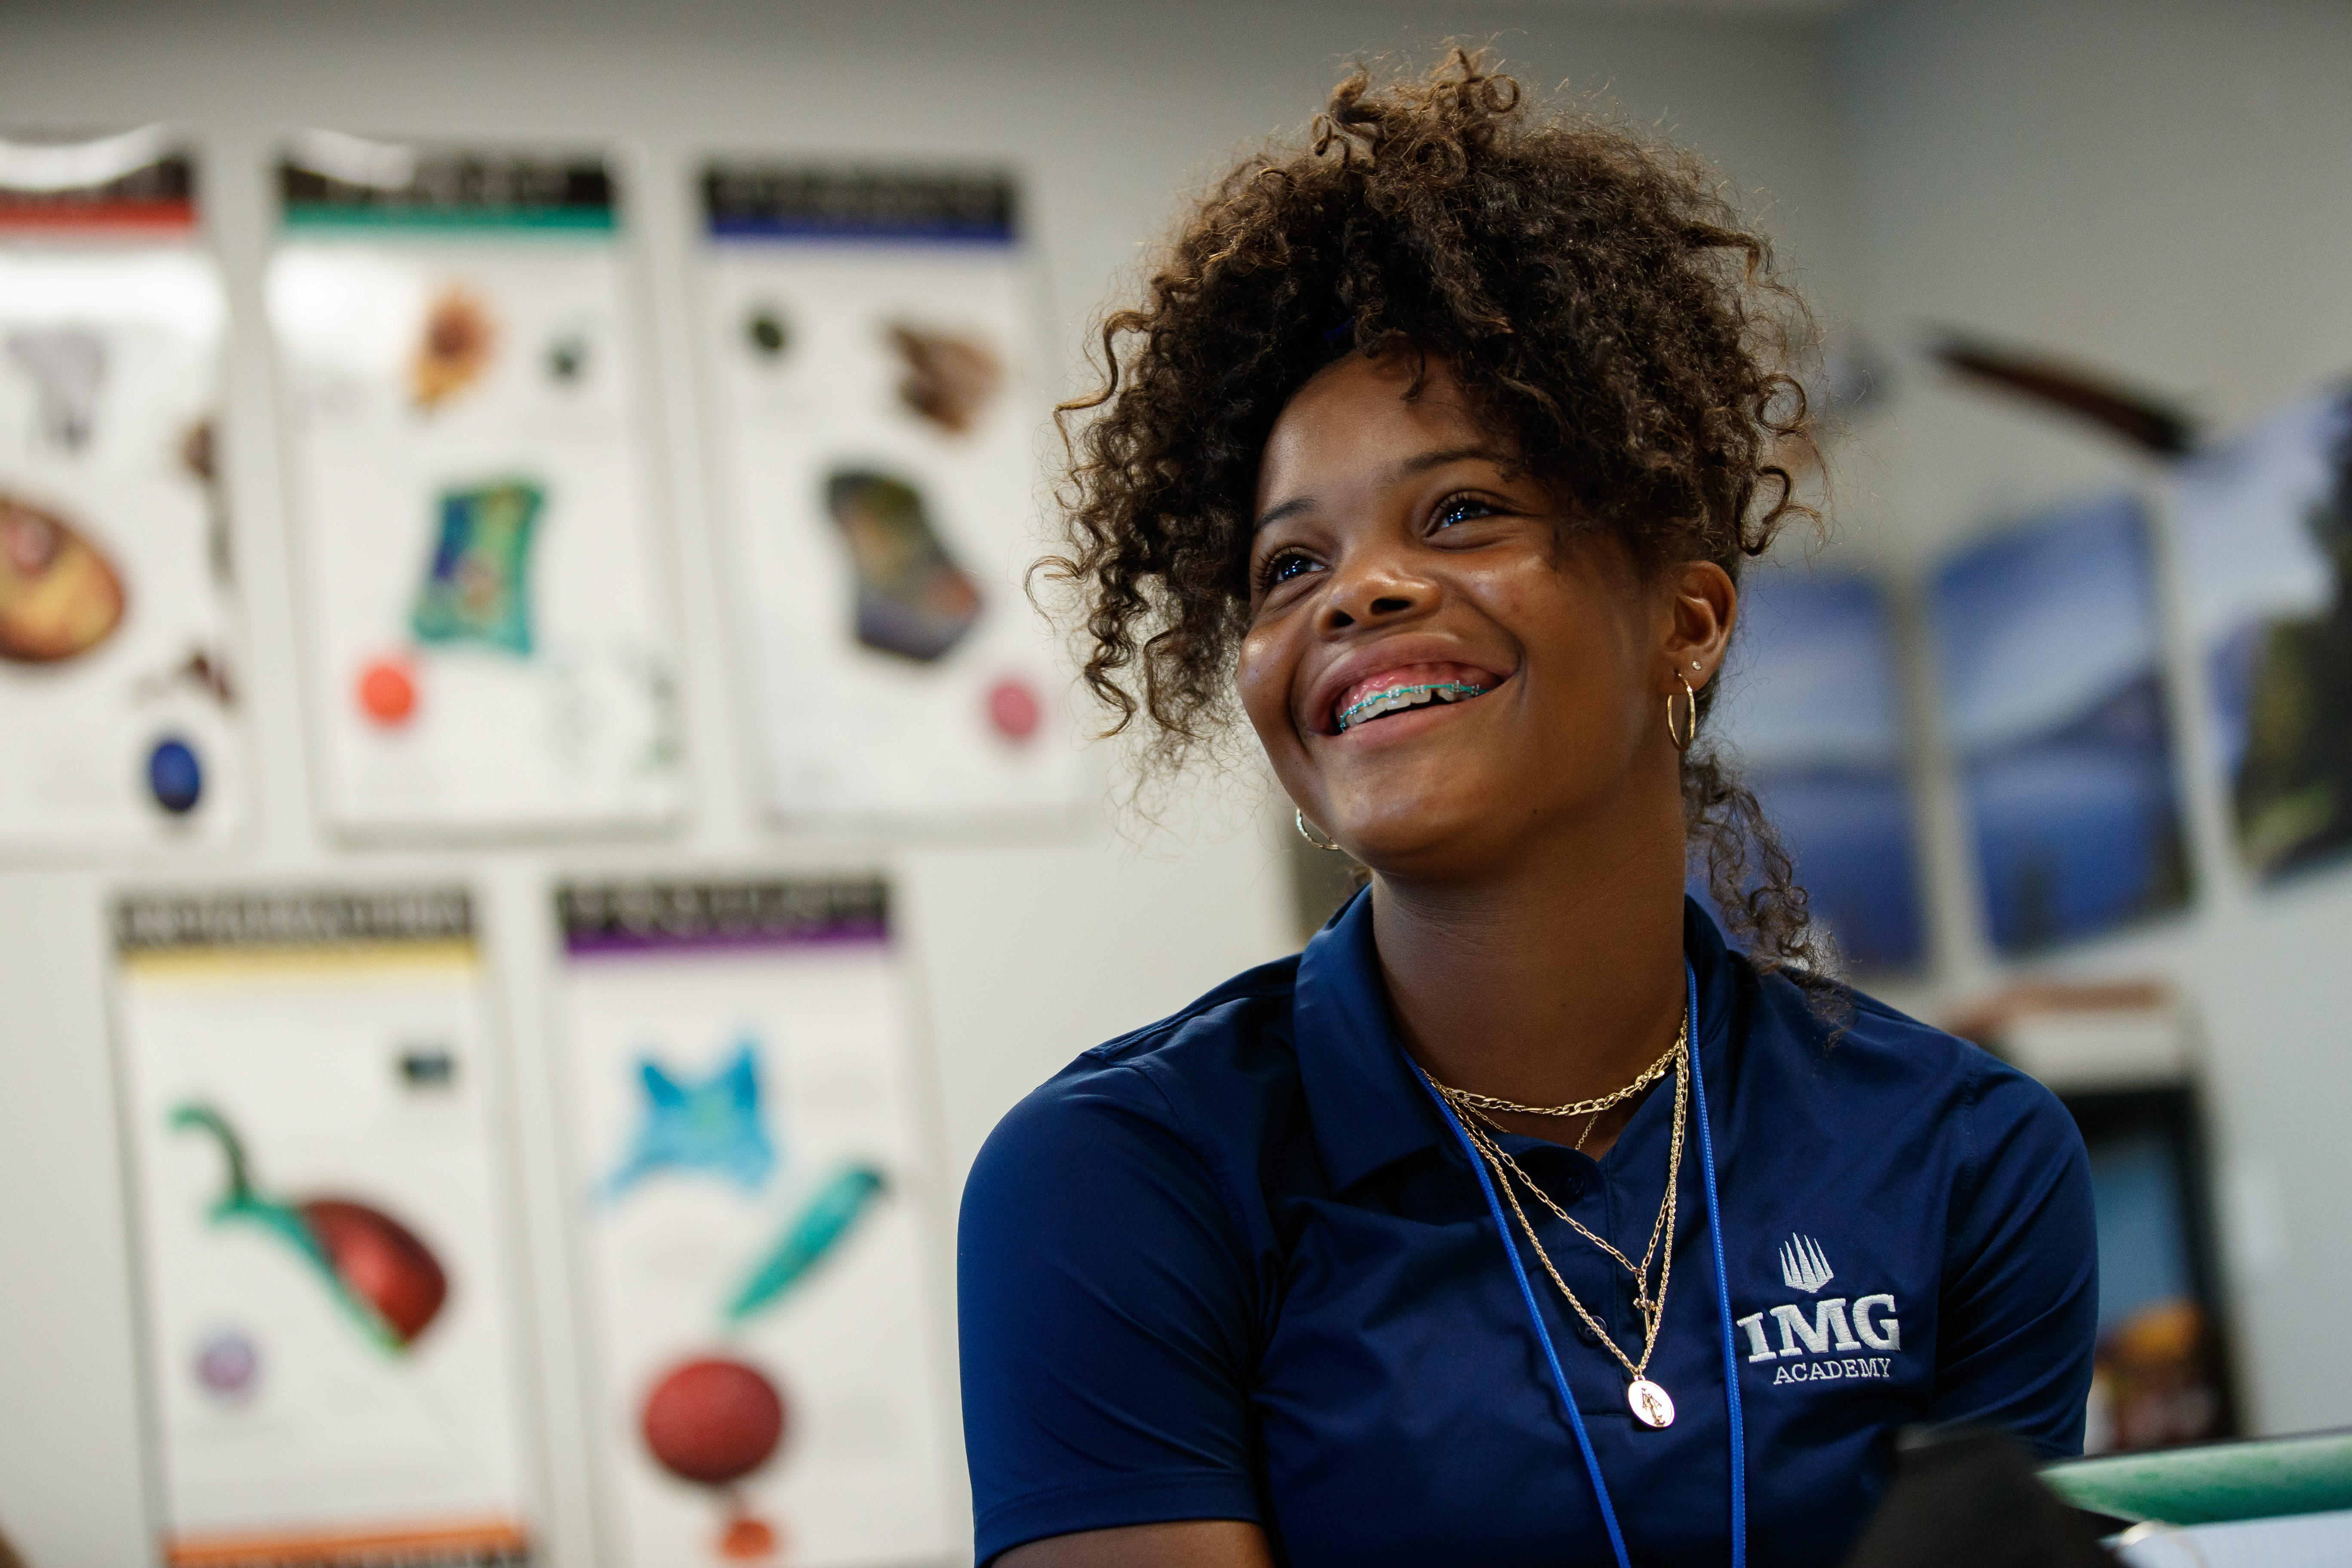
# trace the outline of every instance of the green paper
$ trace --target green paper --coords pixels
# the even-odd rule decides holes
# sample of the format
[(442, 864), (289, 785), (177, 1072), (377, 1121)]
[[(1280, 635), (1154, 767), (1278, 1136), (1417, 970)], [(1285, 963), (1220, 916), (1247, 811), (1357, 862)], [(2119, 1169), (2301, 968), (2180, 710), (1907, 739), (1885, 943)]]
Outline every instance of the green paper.
[(2042, 1479), (2074, 1507), (2118, 1518), (2185, 1526), (2352, 1509), (2352, 1431), (2306, 1436), (2220, 1444), (2065, 1462), (2042, 1470)]

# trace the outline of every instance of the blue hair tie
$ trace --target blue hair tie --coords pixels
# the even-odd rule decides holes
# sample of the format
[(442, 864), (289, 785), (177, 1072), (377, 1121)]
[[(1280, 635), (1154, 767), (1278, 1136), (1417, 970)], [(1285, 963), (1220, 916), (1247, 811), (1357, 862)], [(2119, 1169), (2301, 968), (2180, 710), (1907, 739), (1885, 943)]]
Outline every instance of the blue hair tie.
[(1321, 345), (1326, 352), (1343, 353), (1352, 349), (1357, 323), (1355, 318), (1351, 317), (1322, 333)]

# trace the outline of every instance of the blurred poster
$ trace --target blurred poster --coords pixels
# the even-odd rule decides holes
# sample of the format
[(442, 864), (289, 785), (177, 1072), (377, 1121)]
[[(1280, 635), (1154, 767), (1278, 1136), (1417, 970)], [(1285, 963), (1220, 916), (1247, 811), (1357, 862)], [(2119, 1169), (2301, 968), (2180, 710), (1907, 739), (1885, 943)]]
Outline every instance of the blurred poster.
[(1845, 962), (1864, 970), (1897, 970), (1916, 965), (1924, 957), (1923, 924), (1898, 667), (1884, 592), (1860, 576), (1758, 566), (1741, 581), (1737, 654), (1717, 733), (1739, 753), (1747, 777), (1791, 853), (1815, 917), (1828, 926)]
[(2255, 872), (2273, 877), (2343, 855), (2352, 845), (2352, 392), (2337, 391), (2292, 406), (2226, 446), (2190, 460), (2178, 472), (2173, 497), (2190, 634), (2204, 663), (2210, 721), (2227, 782), (2240, 850)]
[(716, 164), (704, 176), (709, 268), (706, 321), (765, 767), (765, 804), (781, 817), (915, 817), (1066, 808), (1074, 803), (1077, 763), (1048, 646), (1023, 592), (1038, 475), (1032, 450), (1041, 425), (1030, 368), (1034, 327), (1016, 238), (1013, 188), (1003, 178)]
[(174, 1568), (366, 1564), (508, 1565), (528, 1561), (508, 1289), (511, 1263), (493, 1170), (484, 984), (465, 892), (426, 891), (162, 894), (127, 899), (117, 907), (118, 1016), (154, 1450), (160, 1462), (163, 1560)]
[(1967, 550), (1937, 573), (1932, 594), (1943, 724), (1963, 771), (1991, 939), (2003, 952), (2025, 952), (2184, 905), (2188, 873), (2173, 766), (2145, 505), (2126, 493), (2062, 510)]
[(79, 142), (0, 142), (0, 847), (79, 847), (219, 841), (235, 834), (241, 813), (229, 557), (215, 484), (225, 300), (213, 261), (198, 240), (192, 161), (156, 128)]
[(916, 1134), (902, 985), (878, 882), (570, 885), (557, 895), (567, 949), (570, 1107), (593, 1287), (596, 1423), (621, 1562), (639, 1567), (788, 1562), (802, 1568), (938, 1560), (948, 1552), (940, 1381), (923, 1205), (940, 1202)]
[(268, 275), (268, 302), (289, 386), (298, 497), (307, 531), (302, 623), (330, 820), (356, 834), (647, 826), (669, 819), (682, 798), (672, 673), (656, 609), (643, 464), (636, 438), (636, 369), (626, 328), (613, 185), (600, 160), (437, 153), (314, 132), (279, 168), (284, 232)]

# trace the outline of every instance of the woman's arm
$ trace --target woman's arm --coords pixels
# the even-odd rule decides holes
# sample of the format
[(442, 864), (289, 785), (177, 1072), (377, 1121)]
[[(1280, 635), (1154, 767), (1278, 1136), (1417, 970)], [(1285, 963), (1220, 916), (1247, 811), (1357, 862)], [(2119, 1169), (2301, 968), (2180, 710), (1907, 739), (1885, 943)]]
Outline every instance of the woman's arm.
[[(1163, 1093), (1135, 1067), (1083, 1061), (1015, 1108), (986, 1142), (964, 1189), (959, 1244), (959, 1324), (966, 1438), (975, 1501), (976, 1548), (982, 1561), (1023, 1561), (1033, 1543), (1053, 1554), (1034, 1561), (1254, 1568), (1270, 1562), (1254, 1521), (1259, 1508), (1248, 1383), (1260, 1317), (1252, 1250), (1217, 1182), (1180, 1129)], [(1242, 1530), (1257, 1544), (1256, 1555), (1201, 1554)]]
[(1242, 1521), (1196, 1520), (1077, 1532), (1034, 1542), (1003, 1553), (995, 1560), (996, 1568), (1273, 1568), (1273, 1558), (1260, 1526)]
[(2097, 1251), (2089, 1166), (2083, 1141), (2070, 1115), (2046, 1088), (2007, 1068), (1991, 1068), (1970, 1109), (1971, 1182), (1949, 1236), (1931, 1420), (2007, 1427), (2045, 1459), (2080, 1455), (2097, 1322)]

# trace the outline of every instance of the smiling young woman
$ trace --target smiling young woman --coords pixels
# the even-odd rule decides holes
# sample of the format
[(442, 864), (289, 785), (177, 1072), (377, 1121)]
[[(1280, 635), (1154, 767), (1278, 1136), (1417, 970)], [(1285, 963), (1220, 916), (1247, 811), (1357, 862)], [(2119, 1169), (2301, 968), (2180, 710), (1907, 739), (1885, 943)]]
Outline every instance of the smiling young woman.
[[(962, 1370), (980, 1559), (1026, 1567), (1833, 1563), (1865, 1521), (1906, 1424), (1997, 1423), (2051, 1457), (2079, 1449), (2097, 1301), (2087, 1166), (2071, 1120), (2039, 1085), (1836, 983), (1755, 800), (1697, 740), (1737, 624), (1738, 571), (1799, 509), (1775, 455), (1805, 437), (1803, 397), (1780, 372), (1805, 318), (1696, 161), (1580, 116), (1536, 117), (1511, 81), (1461, 53), (1423, 80), (1342, 83), (1307, 145), (1246, 159), (1192, 213), (1151, 274), (1149, 300), (1105, 323), (1108, 384), (1080, 405), (1063, 576), (1086, 597), (1089, 684), (1171, 764), (1241, 708), (1312, 840), (1352, 854), (1370, 883), (1299, 955), (1240, 975), (1172, 1017), (1088, 1052), (1007, 1115), (969, 1178), (959, 1244)], [(1740, 948), (1683, 890), (1698, 860)]]

